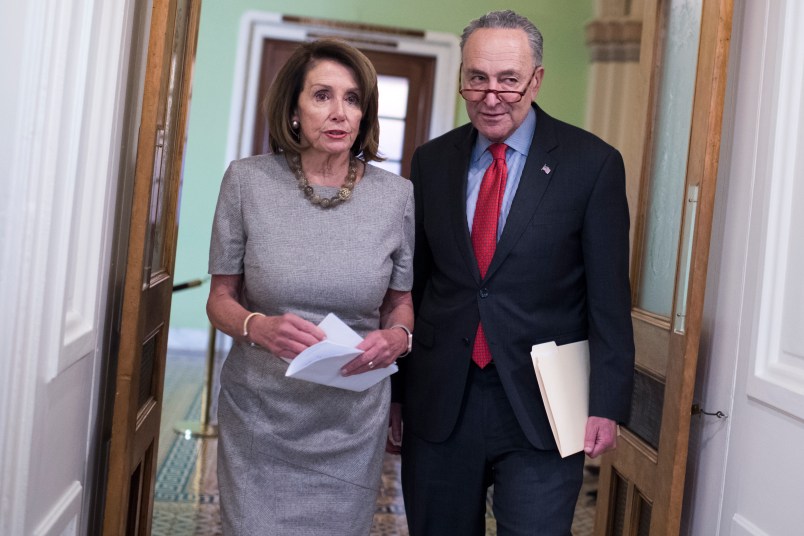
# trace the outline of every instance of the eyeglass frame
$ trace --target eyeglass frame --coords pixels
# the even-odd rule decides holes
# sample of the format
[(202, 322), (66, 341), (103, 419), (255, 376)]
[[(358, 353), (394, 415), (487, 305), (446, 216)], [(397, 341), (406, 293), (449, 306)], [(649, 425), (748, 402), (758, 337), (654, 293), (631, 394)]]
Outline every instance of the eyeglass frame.
[[(461, 88), (457, 91), (466, 102), (482, 102), (490, 92), (501, 101), (510, 104), (515, 104), (521, 102), (522, 99), (527, 91), (527, 87), (521, 91), (509, 90), (481, 89)], [(467, 99), (463, 93), (464, 91), (477, 92), (483, 92), (482, 98), (475, 100)], [(510, 95), (515, 94), (519, 95), (519, 99), (515, 101), (508, 101), (500, 97), (500, 94)], [(541, 65), (536, 65), (527, 83), (528, 85)], [(459, 71), (459, 84), (462, 80), (462, 62)]]

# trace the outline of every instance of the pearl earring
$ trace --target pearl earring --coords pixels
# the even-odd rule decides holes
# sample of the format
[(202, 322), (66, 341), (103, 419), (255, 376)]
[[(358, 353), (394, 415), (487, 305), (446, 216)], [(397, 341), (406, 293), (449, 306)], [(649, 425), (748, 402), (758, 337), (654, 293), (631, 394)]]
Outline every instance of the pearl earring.
[(291, 127), (293, 131), (298, 131), (300, 127), (300, 124), (298, 120), (296, 119), (292, 119), (291, 123)]

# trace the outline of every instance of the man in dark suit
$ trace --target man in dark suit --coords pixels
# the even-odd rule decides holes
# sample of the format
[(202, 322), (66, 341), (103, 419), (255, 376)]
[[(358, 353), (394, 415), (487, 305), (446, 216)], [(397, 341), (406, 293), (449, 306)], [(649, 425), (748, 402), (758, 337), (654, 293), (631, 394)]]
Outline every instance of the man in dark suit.
[(544, 408), (530, 357), (531, 345), (553, 340), (559, 345), (588, 339), (591, 365), (589, 416), (584, 452), (593, 458), (616, 446), (617, 423), (626, 420), (630, 406), (634, 354), (630, 310), (628, 212), (621, 154), (595, 136), (552, 118), (533, 103), (543, 80), (541, 35), (529, 20), (510, 11), (492, 12), (470, 23), (462, 37), (461, 91), (471, 122), (419, 147), (413, 157), (411, 174), (416, 199), (416, 230), (414, 300), (416, 319), (412, 354), (399, 362), (403, 368), (395, 383), (395, 403), (392, 407), (392, 437), (399, 437), (400, 412), (403, 418), (402, 479), (408, 525), (413, 536), (484, 535), (485, 496), (489, 485), (494, 485), (493, 507), (499, 535), (569, 535), (575, 505), (582, 481), (584, 453), (560, 458)]

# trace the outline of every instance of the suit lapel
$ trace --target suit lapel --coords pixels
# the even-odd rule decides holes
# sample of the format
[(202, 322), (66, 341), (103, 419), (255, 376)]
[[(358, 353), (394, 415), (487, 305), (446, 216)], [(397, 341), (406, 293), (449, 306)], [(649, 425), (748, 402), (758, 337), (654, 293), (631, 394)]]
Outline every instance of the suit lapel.
[(492, 261), (486, 274), (486, 278), (490, 277), (503, 262), (527, 226), (539, 205), (544, 194), (558, 167), (558, 162), (549, 154), (557, 145), (552, 119), (536, 105), (537, 119), (536, 129), (515, 196), (502, 234), (496, 248)]

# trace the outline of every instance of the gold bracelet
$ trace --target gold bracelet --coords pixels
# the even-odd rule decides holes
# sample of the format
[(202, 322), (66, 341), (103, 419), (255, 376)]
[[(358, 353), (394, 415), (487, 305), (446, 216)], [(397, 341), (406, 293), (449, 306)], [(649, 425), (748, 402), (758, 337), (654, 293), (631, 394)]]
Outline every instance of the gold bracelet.
[[(244, 338), (248, 341), (249, 334), (248, 329), (248, 323), (253, 317), (258, 316), (265, 317), (265, 315), (261, 313), (257, 312), (251, 312), (245, 319), (243, 323), (243, 329), (242, 334)], [(250, 343), (253, 345), (255, 343)]]

